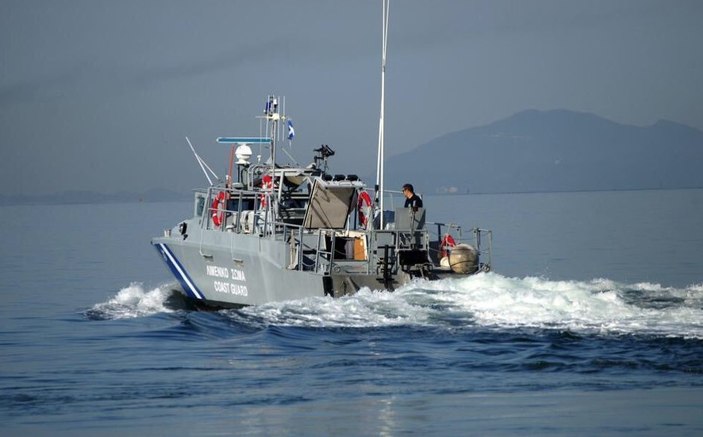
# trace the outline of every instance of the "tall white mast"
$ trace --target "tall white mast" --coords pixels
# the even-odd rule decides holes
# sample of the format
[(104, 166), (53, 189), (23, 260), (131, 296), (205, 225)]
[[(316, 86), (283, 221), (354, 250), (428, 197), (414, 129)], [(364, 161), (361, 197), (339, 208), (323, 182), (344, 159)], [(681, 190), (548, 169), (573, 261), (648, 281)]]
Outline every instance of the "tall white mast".
[(380, 210), (380, 229), (384, 229), (385, 223), (383, 214), (384, 208), (384, 125), (385, 103), (385, 81), (386, 59), (387, 43), (389, 18), (389, 10), (390, 0), (382, 0), (382, 52), (381, 75), (381, 97), (378, 144), (377, 169), (375, 192), (375, 201), (376, 205)]

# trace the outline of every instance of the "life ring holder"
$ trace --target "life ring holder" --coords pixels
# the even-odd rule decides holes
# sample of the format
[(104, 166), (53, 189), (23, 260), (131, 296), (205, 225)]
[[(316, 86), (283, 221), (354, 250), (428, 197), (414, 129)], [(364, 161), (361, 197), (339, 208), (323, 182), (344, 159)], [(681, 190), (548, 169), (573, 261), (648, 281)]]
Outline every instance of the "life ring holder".
[(372, 201), (370, 195), (365, 191), (361, 191), (359, 194), (357, 207), (359, 224), (365, 228), (368, 222), (368, 218), (365, 212), (369, 210), (372, 205)]
[(262, 179), (262, 184), (261, 188), (262, 192), (260, 196), (260, 205), (261, 209), (265, 209), (267, 206), (267, 193), (271, 193), (274, 186), (273, 183), (273, 178), (269, 175), (264, 175)]
[(220, 227), (224, 220), (225, 209), (225, 205), (227, 196), (225, 191), (220, 191), (217, 195), (213, 200), (211, 207), (212, 213), (212, 218), (213, 224), (216, 228)]
[(448, 249), (456, 246), (456, 242), (450, 233), (446, 233), (442, 238), (439, 249), (440, 255), (440, 259), (441, 259), (448, 255)]

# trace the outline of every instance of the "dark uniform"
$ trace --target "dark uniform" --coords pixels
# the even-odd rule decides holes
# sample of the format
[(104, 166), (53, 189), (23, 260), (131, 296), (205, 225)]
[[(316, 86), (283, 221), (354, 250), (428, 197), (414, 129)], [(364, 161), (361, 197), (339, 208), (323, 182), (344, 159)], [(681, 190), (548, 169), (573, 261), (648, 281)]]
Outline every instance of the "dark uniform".
[(423, 207), (423, 203), (421, 198), (416, 194), (412, 193), (414, 194), (409, 198), (406, 198), (405, 203), (405, 208), (411, 207), (416, 210)]
[(410, 184), (405, 184), (403, 187), (403, 193), (406, 198), (404, 208), (412, 207), (414, 211), (417, 211), (418, 209), (423, 207), (423, 203), (421, 198), (416, 194), (414, 192), (414, 187)]

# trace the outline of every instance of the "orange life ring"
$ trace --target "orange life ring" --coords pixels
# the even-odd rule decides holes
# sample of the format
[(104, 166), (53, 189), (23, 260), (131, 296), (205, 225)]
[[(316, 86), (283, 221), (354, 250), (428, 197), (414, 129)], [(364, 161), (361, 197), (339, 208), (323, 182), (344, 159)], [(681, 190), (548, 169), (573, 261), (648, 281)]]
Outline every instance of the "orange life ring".
[(212, 214), (212, 220), (215, 227), (219, 227), (224, 220), (225, 207), (226, 198), (226, 194), (224, 191), (220, 191), (213, 201), (211, 206)]
[(440, 244), (440, 259), (445, 257), (448, 253), (447, 254), (447, 249), (456, 246), (456, 243), (452, 236), (448, 233), (446, 233), (443, 237)]
[(366, 209), (371, 207), (372, 201), (370, 195), (365, 191), (360, 191), (358, 198), (358, 206), (357, 204), (359, 224), (363, 227), (366, 227), (368, 219), (365, 213)]
[(267, 204), (266, 191), (270, 191), (273, 187), (273, 178), (269, 175), (264, 175), (262, 178), (262, 193), (260, 196), (260, 204), (262, 209), (266, 208)]

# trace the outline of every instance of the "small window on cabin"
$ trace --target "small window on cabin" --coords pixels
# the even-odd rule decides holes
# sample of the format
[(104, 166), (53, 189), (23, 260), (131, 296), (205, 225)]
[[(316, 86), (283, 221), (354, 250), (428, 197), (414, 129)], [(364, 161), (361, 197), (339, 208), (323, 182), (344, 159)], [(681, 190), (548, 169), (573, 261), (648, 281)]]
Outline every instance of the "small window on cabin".
[(205, 205), (205, 197), (203, 196), (197, 196), (195, 216), (200, 217), (202, 216)]
[[(239, 210), (239, 201), (238, 197), (233, 199), (229, 199), (227, 206), (227, 210), (235, 212)], [(245, 198), (241, 199), (242, 203), (242, 211), (250, 210), (254, 210), (254, 199), (249, 199)]]

